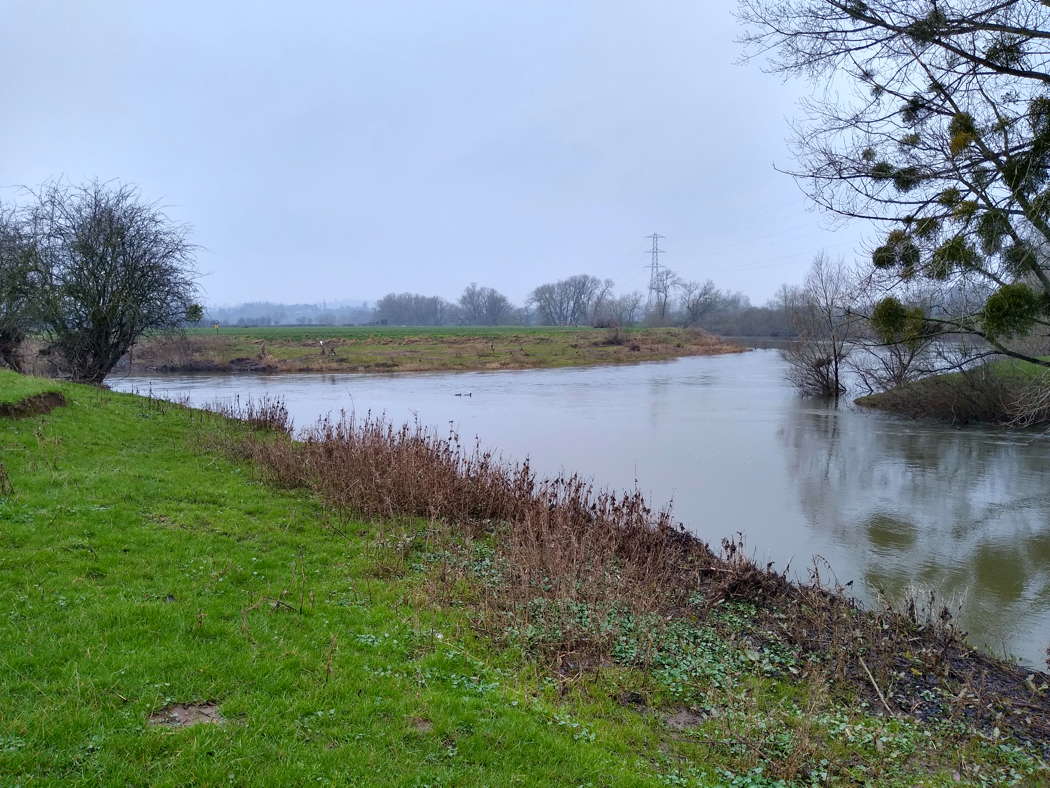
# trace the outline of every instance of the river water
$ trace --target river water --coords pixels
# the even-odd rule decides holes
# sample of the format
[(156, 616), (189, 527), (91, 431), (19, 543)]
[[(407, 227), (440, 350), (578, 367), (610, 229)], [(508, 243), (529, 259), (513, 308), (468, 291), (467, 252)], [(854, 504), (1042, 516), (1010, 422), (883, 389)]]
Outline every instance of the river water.
[(973, 644), (1042, 667), (1050, 634), (1050, 437), (991, 429), (958, 429), (799, 398), (784, 380), (784, 363), (776, 350), (756, 350), (745, 354), (692, 358), (630, 366), (463, 373), (232, 376), (204, 375), (129, 377), (109, 381), (115, 389), (190, 400), (196, 406), (229, 397), (283, 396), (298, 427), (330, 412), (381, 413), (396, 423), (417, 419), (446, 433), (451, 422), (462, 436), (515, 461), (528, 456), (540, 474), (578, 471), (602, 486), (621, 490), (637, 486), (657, 505), (673, 500), (674, 518), (712, 544), (741, 533), (749, 553), (806, 579), (816, 556), (823, 579), (851, 585), (849, 591), (869, 602), (881, 592), (897, 600), (910, 591), (934, 590), (955, 609)]

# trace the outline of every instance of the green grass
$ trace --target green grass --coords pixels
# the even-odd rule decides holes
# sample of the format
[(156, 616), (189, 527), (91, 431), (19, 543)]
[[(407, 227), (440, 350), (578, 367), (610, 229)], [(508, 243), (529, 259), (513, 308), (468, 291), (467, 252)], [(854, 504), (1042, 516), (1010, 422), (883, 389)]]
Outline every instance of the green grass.
[[(1013, 377), (1025, 380), (1033, 380), (1050, 374), (1050, 369), (1022, 360), (1010, 358), (1005, 358), (990, 362), (991, 367), (999, 374), (1008, 377)], [(1044, 361), (1050, 361), (1050, 356), (1039, 357)]]
[[(1050, 369), (1023, 360), (1011, 358), (998, 358), (984, 363), (984, 366), (996, 375), (1003, 378), (1024, 381), (1033, 380), (1050, 373)], [(957, 381), (962, 379), (964, 373), (956, 372), (949, 372), (933, 377), (945, 381)], [(1044, 360), (1050, 361), (1050, 357), (1040, 357)]]
[(611, 343), (608, 329), (544, 327), (309, 327), (249, 327), (194, 328), (181, 337), (162, 336), (145, 339), (132, 354), (136, 370), (234, 371), (307, 372), (474, 370), (626, 363), (741, 350), (719, 339), (678, 328), (637, 328), (624, 331)]
[(34, 395), (58, 390), (59, 386), (52, 380), (36, 377), (17, 375), (0, 369), (0, 404), (13, 404)]
[[(887, 785), (950, 785), (955, 768), (998, 782), (1033, 772), (1035, 762), (1018, 749), (955, 731), (877, 717), (847, 697), (834, 712), (809, 713), (809, 699), (817, 690), (786, 673), (794, 657), (776, 650), (752, 656), (733, 643), (733, 629), (748, 627), (749, 609), (728, 607), (719, 619), (726, 631), (674, 629), (657, 644), (659, 668), (645, 672), (630, 668), (630, 640), (624, 642), (624, 663), (574, 681), (556, 681), (515, 646), (498, 647), (477, 637), (470, 626), (469, 589), (453, 604), (436, 604), (422, 552), (402, 571), (392, 571), (377, 547), (392, 526), (344, 519), (305, 493), (278, 490), (259, 481), (252, 469), (200, 445), (199, 436), (226, 427), (217, 417), (145, 398), (59, 383), (69, 403), (44, 416), (0, 422), (0, 455), (13, 487), (0, 506), (0, 784), (302, 785), (781, 785), (760, 772), (812, 738), (821, 743), (816, 757), (802, 749), (814, 780), (822, 768)], [(149, 725), (149, 715), (172, 702), (216, 701), (228, 723), (176, 729)], [(687, 731), (672, 731), (663, 720), (682, 706), (701, 706), (711, 712)], [(0, 399), (46, 384), (0, 371)], [(641, 712), (612, 700), (626, 689), (641, 691), (649, 702)]]

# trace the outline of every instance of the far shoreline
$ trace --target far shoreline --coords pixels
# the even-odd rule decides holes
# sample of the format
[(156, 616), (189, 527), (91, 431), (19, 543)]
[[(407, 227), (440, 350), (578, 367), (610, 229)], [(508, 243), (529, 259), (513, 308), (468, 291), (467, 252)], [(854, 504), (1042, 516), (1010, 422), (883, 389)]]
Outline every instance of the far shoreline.
[(386, 374), (440, 372), (479, 372), (626, 365), (681, 358), (746, 352), (749, 348), (696, 329), (670, 328), (593, 329), (589, 328), (489, 327), (418, 328), (402, 327), (303, 327), (226, 328), (212, 333), (207, 329), (194, 329), (177, 336), (158, 336), (143, 340), (113, 372), (131, 376), (159, 374)]

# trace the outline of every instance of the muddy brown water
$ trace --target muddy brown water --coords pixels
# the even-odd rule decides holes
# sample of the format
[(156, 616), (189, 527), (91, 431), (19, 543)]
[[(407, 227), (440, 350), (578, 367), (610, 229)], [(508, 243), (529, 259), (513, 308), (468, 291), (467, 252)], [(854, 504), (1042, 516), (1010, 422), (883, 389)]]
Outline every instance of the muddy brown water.
[(690, 358), (631, 366), (493, 372), (378, 375), (195, 375), (116, 378), (107, 382), (116, 389), (191, 400), (195, 405), (233, 397), (282, 396), (299, 427), (329, 412), (384, 413), (392, 421), (418, 420), (445, 432), (453, 425), (468, 444), (475, 439), (513, 461), (528, 456), (539, 473), (579, 471), (603, 486), (621, 489), (637, 486), (655, 502), (673, 501), (674, 517), (712, 544), (741, 532), (751, 554), (807, 578), (816, 556), (823, 579), (851, 584), (850, 591), (870, 603), (882, 592), (897, 600), (910, 591), (933, 589), (954, 608), (973, 642), (1000, 656), (1011, 655), (1030, 665), (1043, 666), (1050, 630), (1050, 436), (985, 428), (962, 429), (798, 398), (784, 380), (784, 365), (777, 350), (756, 350), (745, 354)]

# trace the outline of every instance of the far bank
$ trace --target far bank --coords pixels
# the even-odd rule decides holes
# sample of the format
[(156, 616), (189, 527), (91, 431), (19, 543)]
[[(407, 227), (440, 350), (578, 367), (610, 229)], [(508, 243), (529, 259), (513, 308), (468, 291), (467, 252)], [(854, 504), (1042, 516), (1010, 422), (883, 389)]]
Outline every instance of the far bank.
[(258, 373), (435, 371), (520, 369), (636, 363), (690, 356), (742, 352), (741, 346), (699, 330), (679, 328), (652, 328), (606, 329), (567, 327), (442, 327), (333, 326), (281, 327), (194, 328), (180, 335), (147, 337), (135, 346), (121, 367), (126, 372), (254, 372)]

